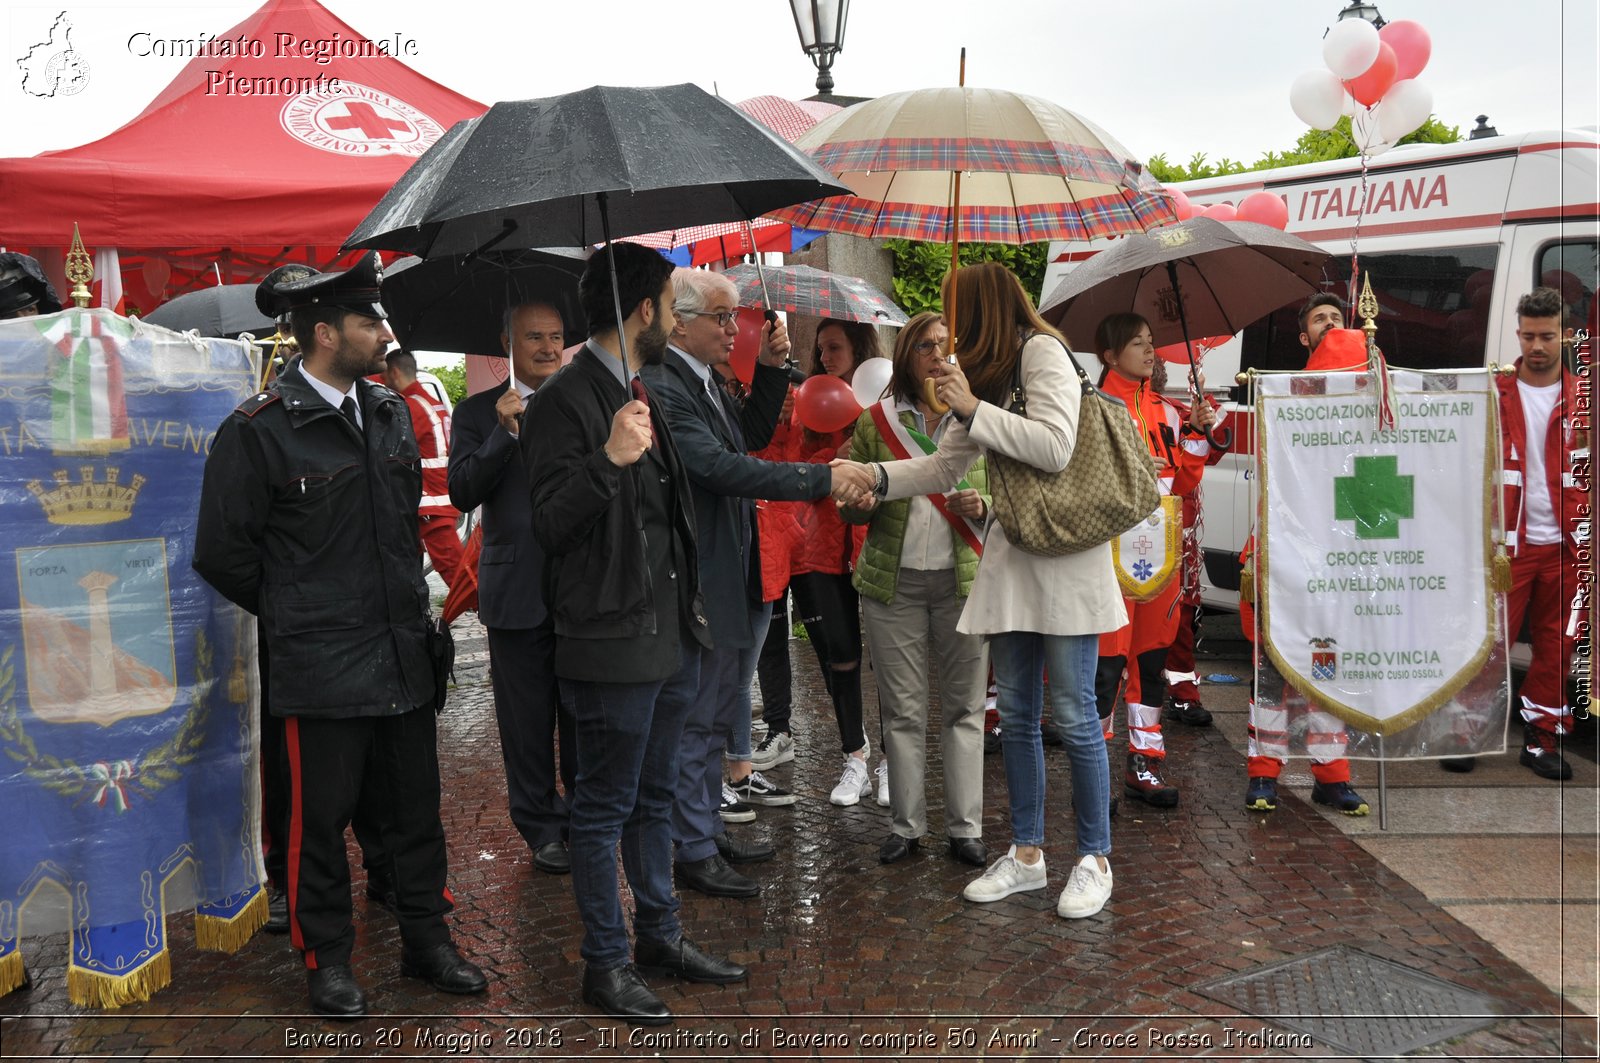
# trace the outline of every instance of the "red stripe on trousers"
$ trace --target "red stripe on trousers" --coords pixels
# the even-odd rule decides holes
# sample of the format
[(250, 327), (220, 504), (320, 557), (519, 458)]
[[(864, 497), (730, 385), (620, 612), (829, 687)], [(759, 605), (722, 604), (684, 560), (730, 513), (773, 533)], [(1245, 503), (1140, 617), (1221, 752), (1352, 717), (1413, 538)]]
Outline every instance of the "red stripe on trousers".
[(290, 716), (285, 719), (285, 739), (290, 778), (291, 811), (286, 859), (287, 879), (287, 895), (292, 946), (302, 950), (306, 965), (310, 970), (317, 967), (315, 953), (304, 950), (304, 940), (297, 917), (298, 887), (300, 872), (302, 828), (302, 774), (299, 745), (298, 718)]

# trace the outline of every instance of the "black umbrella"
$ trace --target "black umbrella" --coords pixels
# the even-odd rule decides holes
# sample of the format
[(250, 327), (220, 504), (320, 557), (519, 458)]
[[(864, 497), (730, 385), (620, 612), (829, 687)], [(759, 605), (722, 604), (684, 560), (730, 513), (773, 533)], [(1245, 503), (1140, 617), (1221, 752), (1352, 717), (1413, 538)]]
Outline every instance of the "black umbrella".
[(195, 330), (202, 336), (234, 338), (246, 331), (261, 337), (275, 332), (275, 322), (260, 311), (255, 300), (257, 284), (231, 284), (211, 287), (179, 296), (160, 306), (144, 318), (145, 322), (177, 331)]
[(581, 251), (526, 250), (424, 260), (413, 258), (402, 259), (386, 269), (382, 284), (382, 300), (396, 338), (408, 349), (491, 355), (502, 353), (501, 337), (506, 309), (533, 300), (551, 305), (560, 313), (567, 336), (582, 337), (586, 330), (578, 296), (578, 282), (588, 257)]
[[(1135, 312), (1148, 319), (1156, 346), (1182, 342), (1188, 346), (1191, 390), (1199, 392), (1198, 370), (1192, 345), (1193, 335), (1233, 334), (1274, 310), (1316, 292), (1329, 253), (1295, 236), (1267, 226), (1245, 222), (1222, 223), (1210, 218), (1196, 218), (1125, 237), (1071, 272), (1041, 304), (1041, 315), (1083, 346), (1104, 316), (1119, 312)], [(1231, 443), (1231, 432), (1209, 436), (1221, 448)]]

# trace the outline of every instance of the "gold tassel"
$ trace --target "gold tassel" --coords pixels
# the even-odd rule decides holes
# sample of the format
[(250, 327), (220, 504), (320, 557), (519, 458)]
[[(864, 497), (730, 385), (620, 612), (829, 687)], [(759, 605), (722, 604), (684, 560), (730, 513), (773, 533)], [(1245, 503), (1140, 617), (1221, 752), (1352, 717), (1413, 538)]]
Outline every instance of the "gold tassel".
[(22, 954), (19, 948), (0, 958), (0, 997), (23, 986), (27, 980)]
[(236, 952), (246, 944), (257, 930), (264, 926), (269, 916), (269, 905), (267, 892), (263, 888), (241, 911), (230, 919), (196, 912), (195, 936), (196, 946), (201, 949), (231, 953)]
[(228, 696), (232, 703), (242, 705), (248, 701), (248, 691), (244, 661), (242, 655), (235, 655), (229, 677)]
[(1492, 562), (1494, 589), (1500, 593), (1509, 593), (1512, 587), (1512, 573), (1510, 559), (1502, 543), (1497, 546)]
[(1253, 570), (1248, 566), (1241, 570), (1239, 593), (1241, 601), (1251, 605), (1255, 604), (1255, 583)]
[(164, 949), (128, 975), (115, 976), (85, 969), (69, 963), (67, 978), (69, 999), (74, 1005), (111, 1009), (132, 1003), (148, 1001), (155, 993), (171, 983), (171, 964), (169, 951)]

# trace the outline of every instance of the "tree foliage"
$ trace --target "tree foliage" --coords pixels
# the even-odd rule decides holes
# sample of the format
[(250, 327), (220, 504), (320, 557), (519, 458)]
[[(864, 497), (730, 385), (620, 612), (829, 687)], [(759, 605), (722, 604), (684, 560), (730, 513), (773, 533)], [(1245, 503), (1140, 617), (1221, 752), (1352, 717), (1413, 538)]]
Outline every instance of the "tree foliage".
[[(1353, 157), (1359, 154), (1351, 135), (1351, 119), (1345, 115), (1331, 130), (1308, 130), (1301, 135), (1292, 149), (1282, 152), (1267, 151), (1255, 162), (1249, 165), (1224, 157), (1212, 163), (1203, 152), (1194, 154), (1187, 163), (1173, 164), (1161, 153), (1148, 160), (1148, 171), (1164, 184)], [(1458, 126), (1447, 126), (1431, 117), (1421, 127), (1401, 139), (1397, 144), (1428, 143), (1455, 143), (1462, 139)]]
[[(950, 268), (949, 245), (892, 239), (884, 243), (894, 259), (894, 300), (909, 316), (926, 311), (943, 312), (942, 283)], [(993, 243), (968, 243), (960, 247), (960, 262), (962, 266), (989, 261), (1000, 262), (1017, 275), (1025, 290), (1036, 296), (1042, 283), (1048, 258), (1048, 243), (1017, 245)]]
[(428, 370), (440, 379), (450, 400), (452, 407), (462, 402), (467, 396), (466, 371), (464, 361), (450, 366), (436, 367)]

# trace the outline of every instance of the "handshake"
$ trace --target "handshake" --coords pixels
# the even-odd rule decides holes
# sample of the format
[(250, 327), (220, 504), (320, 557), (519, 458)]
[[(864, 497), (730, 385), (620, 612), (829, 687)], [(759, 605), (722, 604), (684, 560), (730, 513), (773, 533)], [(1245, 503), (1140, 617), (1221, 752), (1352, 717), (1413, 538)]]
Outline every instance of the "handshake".
[(840, 458), (831, 461), (831, 496), (841, 508), (847, 507), (859, 510), (871, 510), (876, 506), (878, 499), (875, 489), (877, 481), (875, 469), (871, 465)]

